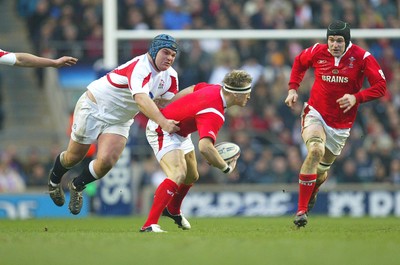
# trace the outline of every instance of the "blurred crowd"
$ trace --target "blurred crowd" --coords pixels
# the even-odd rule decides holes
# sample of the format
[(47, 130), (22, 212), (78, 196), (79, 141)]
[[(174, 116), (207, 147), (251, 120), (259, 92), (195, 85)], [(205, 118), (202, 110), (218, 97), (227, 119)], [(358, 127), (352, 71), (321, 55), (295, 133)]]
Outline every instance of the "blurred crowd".
[[(306, 100), (313, 80), (311, 73), (307, 74), (299, 90), (301, 99), (296, 109), (292, 111), (283, 104), (287, 93), (287, 85), (293, 59), (301, 50), (317, 42), (326, 42), (324, 35), (318, 40), (179, 40), (181, 49), (174, 66), (180, 76), (180, 88), (199, 82), (219, 83), (230, 69), (241, 68), (251, 73), (254, 79), (254, 87), (249, 105), (244, 109), (234, 109), (228, 113), (226, 125), (220, 136), (221, 140), (233, 141), (241, 146), (242, 152), (235, 173), (228, 177), (208, 166), (203, 159), (199, 158), (200, 183), (296, 183), (305, 152), (301, 139), (299, 119), (302, 103)], [(118, 0), (118, 28), (131, 30), (164, 29), (323, 29), (334, 19), (341, 19), (349, 23), (352, 28), (400, 28), (400, 1), (390, 0), (342, 0), (334, 1), (312, 0), (250, 0), (246, 1), (224, 0)], [(379, 62), (387, 79), (389, 92), (381, 100), (361, 105), (356, 122), (346, 146), (331, 170), (330, 181), (340, 183), (400, 183), (400, 38), (394, 39), (352, 39), (355, 43), (372, 53)], [(20, 0), (16, 2), (17, 13), (25, 19), (30, 38), (36, 53), (42, 56), (54, 57), (67, 54), (79, 58), (81, 64), (93, 64), (102, 59), (103, 49), (102, 0)], [(142, 185), (155, 184), (162, 176), (144, 137), (145, 120), (139, 119), (131, 131), (142, 130), (128, 141), (132, 151), (132, 165), (142, 167)], [(148, 40), (138, 41), (119, 41), (119, 64), (147, 51)], [(38, 170), (30, 165), (29, 160), (22, 166), (25, 185), (31, 185)], [(1, 192), (4, 167), (11, 161), (7, 151), (1, 157), (0, 188)], [(49, 166), (45, 160), (43, 172), (45, 176)], [(46, 184), (46, 175), (41, 184)]]

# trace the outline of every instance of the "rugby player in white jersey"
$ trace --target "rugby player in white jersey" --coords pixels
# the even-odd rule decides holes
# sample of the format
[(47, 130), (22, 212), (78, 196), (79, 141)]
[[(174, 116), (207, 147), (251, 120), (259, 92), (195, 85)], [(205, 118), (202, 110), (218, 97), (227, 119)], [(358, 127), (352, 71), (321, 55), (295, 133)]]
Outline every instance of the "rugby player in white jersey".
[(147, 53), (136, 57), (121, 65), (88, 85), (87, 90), (79, 99), (75, 107), (70, 141), (67, 150), (58, 155), (49, 176), (49, 189), (50, 197), (57, 206), (61, 206), (65, 203), (64, 192), (60, 184), (62, 178), (65, 173), (80, 162), (86, 156), (91, 144), (97, 142), (97, 157), (89, 163), (78, 176), (68, 183), (70, 194), (69, 210), (74, 215), (79, 214), (83, 203), (82, 192), (87, 184), (102, 178), (109, 172), (116, 163), (126, 145), (130, 127), (134, 117), (139, 111), (158, 124), (167, 132), (174, 133), (180, 129), (175, 121), (164, 117), (153, 100), (170, 100), (178, 91), (178, 74), (172, 67), (178, 51), (178, 46), (174, 38), (166, 34), (160, 34), (153, 39)]

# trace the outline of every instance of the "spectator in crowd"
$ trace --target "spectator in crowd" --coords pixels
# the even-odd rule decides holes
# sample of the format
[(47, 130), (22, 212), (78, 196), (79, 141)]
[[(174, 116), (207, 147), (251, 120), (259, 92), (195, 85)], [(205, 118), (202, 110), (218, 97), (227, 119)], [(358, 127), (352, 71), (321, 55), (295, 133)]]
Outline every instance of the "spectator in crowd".
[[(40, 167), (42, 167), (44, 171), (45, 170), (45, 166), (42, 160), (42, 156), (41, 153), (37, 147), (32, 147), (28, 152), (23, 165), (24, 165), (24, 171), (27, 177), (26, 182), (28, 185), (40, 182), (41, 181), (39, 177), (40, 173)], [(46, 182), (45, 180), (44, 185)]]
[(26, 184), (24, 179), (23, 176), (16, 171), (11, 164), (10, 156), (5, 152), (1, 154), (0, 155), (0, 193), (3, 193), (24, 192), (26, 188)]
[(31, 169), (30, 172), (28, 172), (29, 177), (27, 181), (27, 186), (30, 187), (45, 187), (47, 183), (48, 179), (47, 178), (47, 172), (43, 163), (36, 163), (38, 164), (34, 164)]
[(16, 145), (12, 144), (6, 147), (5, 152), (6, 153), (9, 160), (9, 166), (12, 168), (19, 174), (23, 177), (24, 181), (26, 181), (28, 177), (25, 171), (25, 163), (18, 152)]
[(278, 183), (282, 183), (289, 179), (292, 172), (290, 170), (288, 166), (288, 162), (285, 156), (281, 155), (275, 155), (272, 160), (271, 163), (272, 167), (272, 171), (273, 181), (271, 182)]
[(238, 68), (240, 59), (239, 55), (237, 51), (233, 45), (232, 41), (228, 40), (223, 40), (220, 49), (214, 55), (214, 66), (211, 72), (210, 78), (208, 81), (208, 83), (216, 84), (220, 82), (227, 73), (234, 69)]
[(311, 27), (311, 23), (313, 20), (313, 16), (312, 9), (309, 2), (304, 0), (299, 0), (295, 1), (294, 22), (296, 28), (309, 28)]
[(90, 62), (94, 63), (98, 60), (103, 58), (103, 29), (101, 25), (97, 24), (90, 30), (92, 30), (85, 40), (86, 52), (86, 62)]
[(390, 181), (395, 184), (400, 184), (400, 158), (395, 158), (391, 161), (390, 167), (390, 171), (389, 178), (390, 176)]
[(27, 27), (30, 38), (36, 43), (40, 41), (39, 37), (41, 28), (45, 21), (49, 19), (50, 17), (50, 13), (49, 8), (50, 5), (49, 0), (39, 0), (37, 2), (33, 12), (28, 14), (27, 21), (26, 19), (27, 25)]
[[(242, 146), (241, 151), (241, 157), (238, 161), (236, 166), (239, 178), (229, 178), (230, 182), (232, 183), (236, 182), (237, 183), (257, 183), (262, 176), (255, 174), (256, 152), (251, 148)], [(266, 171), (268, 167), (267, 165), (265, 169), (264, 167), (265, 171)]]
[[(216, 169), (212, 167), (203, 159), (202, 159), (198, 156), (197, 155), (198, 164), (198, 168), (199, 176), (201, 176), (197, 182), (195, 183), (200, 184), (212, 184), (225, 183), (226, 181), (225, 179), (221, 179), (219, 174), (219, 170)], [(235, 174), (230, 174), (232, 175), (228, 175), (228, 177), (229, 177)]]
[(157, 160), (155, 158), (151, 157), (147, 159), (144, 159), (142, 163), (143, 167), (143, 173), (141, 174), (141, 178), (139, 182), (141, 188), (145, 187), (146, 186), (151, 186), (156, 187), (164, 180), (165, 176), (165, 174), (164, 173), (162, 177), (161, 174), (158, 174), (160, 170), (157, 164)]
[(344, 160), (344, 163), (341, 170), (336, 177), (336, 179), (338, 182), (339, 183), (359, 183), (360, 181), (357, 174), (357, 165), (356, 161), (352, 158), (349, 158)]
[(374, 171), (373, 158), (370, 156), (365, 148), (360, 147), (356, 149), (355, 154), (355, 159), (357, 163), (356, 170), (356, 175), (357, 175), (360, 182), (367, 183), (372, 182), (374, 177)]
[(162, 15), (163, 17), (163, 21), (165, 29), (172, 30), (190, 29), (191, 28), (192, 20), (191, 15), (184, 10), (183, 11), (184, 4), (183, 6), (182, 0), (165, 0), (165, 8)]
[[(144, 6), (143, 5), (144, 23), (148, 25), (149, 25), (150, 29), (160, 29), (164, 27), (161, 14), (162, 6), (159, 7), (158, 2), (157, 0), (148, 0)], [(124, 9), (124, 8), (125, 7), (121, 8)]]
[(182, 45), (182, 52), (179, 58), (179, 62), (181, 66), (181, 76), (180, 81), (181, 87), (187, 87), (202, 80), (209, 80), (209, 74), (212, 68), (212, 57), (209, 53), (202, 49), (198, 40), (192, 40), (194, 41), (187, 42)]
[(150, 28), (149, 25), (145, 22), (142, 10), (136, 7), (130, 7), (128, 11), (128, 14), (124, 17), (126, 17), (126, 26), (124, 27), (129, 28), (135, 30), (146, 30)]

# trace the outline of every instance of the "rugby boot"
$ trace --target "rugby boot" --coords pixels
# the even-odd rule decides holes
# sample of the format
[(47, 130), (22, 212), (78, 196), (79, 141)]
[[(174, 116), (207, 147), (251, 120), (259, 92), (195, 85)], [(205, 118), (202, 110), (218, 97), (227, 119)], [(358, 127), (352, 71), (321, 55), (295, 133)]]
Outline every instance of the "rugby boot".
[(182, 213), (181, 211), (180, 214), (174, 215), (169, 212), (167, 208), (165, 208), (162, 213), (162, 215), (170, 218), (174, 220), (175, 224), (179, 225), (178, 226), (178, 228), (180, 228), (184, 230), (188, 230), (191, 229), (191, 226), (187, 219), (186, 219)]

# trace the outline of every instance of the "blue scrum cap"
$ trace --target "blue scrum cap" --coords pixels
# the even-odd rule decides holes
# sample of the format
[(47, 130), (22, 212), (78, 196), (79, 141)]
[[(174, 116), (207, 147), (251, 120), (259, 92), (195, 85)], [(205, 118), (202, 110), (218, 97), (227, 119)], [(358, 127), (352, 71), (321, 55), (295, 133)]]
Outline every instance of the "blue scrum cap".
[(350, 27), (348, 23), (338, 20), (336, 20), (329, 25), (327, 29), (327, 38), (332, 35), (337, 35), (342, 36), (345, 40), (345, 47), (347, 48), (349, 44), (351, 38), (350, 31)]
[(175, 38), (169, 35), (165, 34), (160, 34), (155, 37), (152, 41), (149, 48), (149, 53), (154, 62), (157, 54), (161, 48), (168, 48), (176, 52), (178, 52), (178, 45), (176, 42)]

